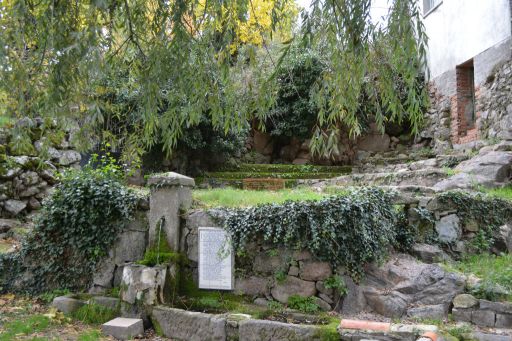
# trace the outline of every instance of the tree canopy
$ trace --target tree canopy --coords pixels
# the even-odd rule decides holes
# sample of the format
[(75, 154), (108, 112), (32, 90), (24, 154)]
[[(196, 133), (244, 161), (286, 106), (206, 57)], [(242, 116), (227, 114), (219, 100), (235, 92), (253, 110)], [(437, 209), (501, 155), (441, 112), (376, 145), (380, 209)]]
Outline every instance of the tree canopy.
[[(264, 120), (277, 95), (275, 71), (292, 45), (291, 41), (319, 51), (326, 64), (314, 89), (314, 96), (320, 109), (312, 141), (312, 151), (329, 155), (335, 144), (338, 130), (346, 126), (354, 137), (362, 132), (357, 112), (362, 93), (366, 91), (368, 100), (375, 104), (375, 119), (381, 128), (386, 121), (409, 121), (416, 133), (422, 122), (422, 107), (428, 99), (425, 90), (417, 85), (418, 75), (425, 70), (425, 35), (416, 0), (393, 0), (385, 25), (375, 25), (370, 18), (371, 0), (313, 0), (309, 11), (303, 11), (300, 29), (293, 29), (298, 10), (293, 0), (95, 0), (73, 1), (47, 0), (4, 0), (0, 9), (0, 92), (5, 97), (4, 110), (11, 116), (43, 117), (48, 124), (77, 122), (81, 129), (76, 137), (81, 146), (88, 148), (99, 140), (119, 146), (128, 160), (137, 159), (145, 150), (158, 143), (170, 154), (185, 130), (196, 125), (207, 115), (215, 128), (225, 132), (242, 129), (252, 117)], [(284, 46), (278, 55), (272, 53), (271, 47), (276, 41)], [(399, 97), (398, 83), (407, 96), (405, 102)], [(24, 131), (14, 131), (22, 137)]]

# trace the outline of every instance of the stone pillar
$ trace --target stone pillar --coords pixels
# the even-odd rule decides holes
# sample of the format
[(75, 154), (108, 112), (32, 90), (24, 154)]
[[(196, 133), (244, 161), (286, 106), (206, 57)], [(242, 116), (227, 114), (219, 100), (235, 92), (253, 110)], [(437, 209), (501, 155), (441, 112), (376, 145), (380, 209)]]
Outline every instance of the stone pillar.
[(157, 174), (150, 177), (147, 184), (151, 187), (149, 219), (149, 247), (155, 246), (158, 242), (160, 226), (162, 231), (161, 237), (166, 236), (169, 247), (175, 252), (180, 252), (180, 211), (190, 208), (192, 201), (191, 189), (195, 184), (194, 179), (172, 172)]

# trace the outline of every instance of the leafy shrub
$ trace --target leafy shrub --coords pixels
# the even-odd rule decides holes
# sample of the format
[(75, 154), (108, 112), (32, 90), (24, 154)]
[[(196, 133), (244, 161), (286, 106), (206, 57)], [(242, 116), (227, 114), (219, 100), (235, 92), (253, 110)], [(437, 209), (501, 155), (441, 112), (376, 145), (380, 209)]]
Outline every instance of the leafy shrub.
[(33, 231), (25, 240), (19, 253), (8, 259), (0, 259), (0, 271), (9, 273), (9, 279), (4, 279), (3, 290), (9, 289), (9, 284), (21, 279), (26, 290), (32, 292), (49, 291), (58, 288), (74, 290), (87, 287), (98, 263), (106, 255), (123, 227), (123, 222), (131, 219), (137, 200), (137, 196), (120, 182), (119, 168), (111, 164), (111, 160), (105, 159), (100, 167), (94, 168), (89, 164), (81, 170), (70, 170), (62, 175), (60, 184), (56, 186), (53, 195), (45, 201)]
[(290, 138), (295, 136), (301, 139), (309, 138), (317, 119), (318, 107), (314, 99), (310, 94), (314, 84), (320, 76), (324, 66), (315, 52), (309, 49), (301, 49), (294, 47), (288, 54), (276, 72), (276, 76), (279, 87), (275, 105), (269, 114), (270, 117), (266, 125), (268, 130), (272, 136)]
[[(224, 131), (220, 128), (215, 128), (207, 115), (202, 115), (198, 123), (190, 126), (183, 130), (183, 134), (178, 140), (174, 151), (172, 157), (176, 159), (177, 171), (188, 174), (200, 174), (202, 171), (216, 169), (231, 163), (231, 159), (239, 157), (244, 150), (246, 141), (248, 134), (248, 129), (242, 128), (238, 131)], [(151, 172), (157, 172), (166, 170), (162, 165), (162, 160), (165, 155), (165, 151), (161, 144), (156, 144), (143, 158), (143, 164), (146, 171)]]
[(324, 287), (328, 289), (332, 289), (336, 290), (342, 297), (348, 293), (348, 289), (343, 279), (338, 275), (334, 275), (329, 277), (324, 281)]
[(281, 204), (271, 204), (243, 209), (230, 210), (226, 215), (224, 223), (226, 230), (230, 233), (234, 250), (243, 250), (246, 244), (262, 236), (266, 242), (275, 247), (283, 246), (294, 249), (306, 249), (319, 259), (328, 262), (335, 268), (340, 265), (345, 266), (353, 278), (357, 280), (362, 276), (365, 264), (383, 259), (389, 247), (397, 244), (397, 230), (402, 215), (392, 206), (390, 193), (377, 188), (354, 189), (348, 195), (331, 197), (318, 201), (288, 202)]
[(315, 297), (305, 297), (298, 295), (291, 295), (288, 299), (288, 307), (292, 309), (295, 309), (305, 313), (313, 313), (317, 312), (321, 309), (320, 308), (316, 303), (315, 301)]

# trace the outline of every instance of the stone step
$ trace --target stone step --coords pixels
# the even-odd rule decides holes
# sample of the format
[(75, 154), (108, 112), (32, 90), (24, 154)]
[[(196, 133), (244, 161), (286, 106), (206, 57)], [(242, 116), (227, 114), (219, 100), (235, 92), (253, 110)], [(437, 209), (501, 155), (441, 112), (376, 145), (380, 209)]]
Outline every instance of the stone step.
[(448, 176), (445, 171), (433, 168), (429, 169), (423, 169), (410, 171), (394, 172), (372, 173), (356, 173), (327, 180), (325, 183), (329, 185), (346, 186), (410, 186), (431, 187), (440, 181), (446, 179)]
[(459, 163), (469, 158), (469, 155), (465, 154), (454, 154), (450, 155), (438, 155), (434, 157), (426, 158), (403, 158), (381, 159), (360, 161), (353, 169), (353, 173), (374, 173), (393, 172), (405, 170), (416, 170), (428, 168), (440, 168), (447, 167), (451, 168), (455, 166)]
[(142, 319), (126, 318), (116, 318), (102, 325), (101, 328), (103, 334), (108, 336), (112, 336), (118, 340), (128, 340), (132, 339), (137, 336), (142, 336), (144, 333), (143, 323)]

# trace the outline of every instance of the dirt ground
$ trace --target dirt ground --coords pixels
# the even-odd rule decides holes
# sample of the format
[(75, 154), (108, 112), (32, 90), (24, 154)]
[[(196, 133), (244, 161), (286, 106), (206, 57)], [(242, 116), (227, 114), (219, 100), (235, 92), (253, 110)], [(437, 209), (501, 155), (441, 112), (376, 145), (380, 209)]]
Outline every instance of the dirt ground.
[[(114, 341), (114, 338), (101, 335), (100, 329), (100, 325), (88, 325), (72, 319), (57, 311), (40, 299), (7, 294), (5, 295), (0, 295), (0, 341), (20, 340), (43, 341), (96, 341), (103, 340)], [(163, 338), (156, 335), (153, 330), (148, 330), (144, 336), (137, 340), (158, 341), (172, 341), (169, 339)]]

